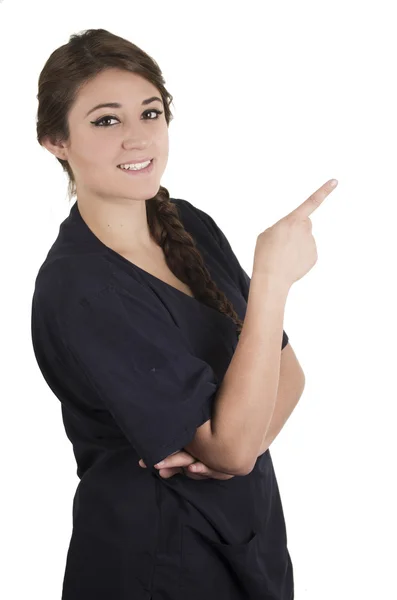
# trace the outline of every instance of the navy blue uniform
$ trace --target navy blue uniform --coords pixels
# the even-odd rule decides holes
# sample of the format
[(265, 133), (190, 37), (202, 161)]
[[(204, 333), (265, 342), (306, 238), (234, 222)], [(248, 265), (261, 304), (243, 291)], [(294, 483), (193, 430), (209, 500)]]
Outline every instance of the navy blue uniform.
[[(216, 394), (239, 341), (233, 319), (155, 277), (106, 246), (95, 236), (82, 218), (76, 201), (60, 226), (59, 233), (37, 275), (32, 302), (32, 340), (37, 363), (47, 383), (60, 402), (66, 433), (73, 446), (79, 480), (73, 502), (73, 529), (67, 555), (62, 600), (286, 600), (293, 599), (293, 572), (287, 541), (282, 505), (269, 449), (258, 458), (252, 473), (227, 480), (194, 480), (181, 473), (164, 480), (153, 465), (188, 444), (193, 439), (197, 428), (211, 417)], [(193, 237), (214, 281), (232, 303), (240, 318), (245, 318), (250, 279), (240, 265), (225, 235), (208, 214), (183, 199), (173, 199), (185, 228)], [(283, 330), (282, 349), (289, 341)], [(139, 459), (144, 459), (148, 469), (139, 467)]]

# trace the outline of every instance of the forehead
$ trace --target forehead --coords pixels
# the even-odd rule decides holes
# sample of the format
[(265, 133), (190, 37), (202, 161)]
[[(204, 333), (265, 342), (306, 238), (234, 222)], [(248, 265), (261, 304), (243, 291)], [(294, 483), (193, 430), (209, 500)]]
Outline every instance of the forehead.
[(86, 82), (79, 90), (76, 99), (74, 107), (76, 111), (80, 111), (89, 110), (95, 103), (104, 102), (119, 102), (123, 104), (141, 104), (142, 99), (154, 94), (159, 95), (156, 87), (150, 82), (140, 75), (119, 69), (112, 68), (104, 71), (98, 74), (92, 79)]

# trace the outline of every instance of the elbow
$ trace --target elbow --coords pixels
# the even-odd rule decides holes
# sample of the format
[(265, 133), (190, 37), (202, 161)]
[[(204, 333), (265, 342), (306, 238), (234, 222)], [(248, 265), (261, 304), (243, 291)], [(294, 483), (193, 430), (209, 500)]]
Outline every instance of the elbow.
[(250, 464), (248, 467), (246, 466), (243, 467), (245, 468), (241, 468), (238, 473), (235, 473), (240, 476), (244, 476), (249, 475), (252, 471), (255, 465), (255, 462), (254, 464)]
[(268, 448), (270, 445), (271, 441), (270, 440), (266, 448), (263, 447), (263, 445), (261, 446), (260, 453), (256, 452), (254, 457), (252, 457), (244, 463), (236, 466), (236, 474), (241, 475), (247, 475), (251, 473), (254, 469), (257, 462), (258, 457), (266, 452)]
[(192, 441), (184, 447), (185, 451), (203, 463), (212, 470), (235, 476), (241, 476), (249, 474), (254, 468), (256, 460), (252, 463), (250, 458), (249, 462), (246, 456), (239, 452), (237, 457), (235, 443), (231, 444), (230, 440), (226, 443), (220, 441), (213, 433), (211, 420), (208, 420), (198, 428)]
[(222, 473), (235, 476), (245, 476), (249, 474), (253, 469), (255, 465), (249, 465), (249, 466), (245, 464), (243, 465), (238, 464), (236, 465), (226, 465), (220, 469), (213, 469), (219, 471)]
[(211, 460), (212, 466), (208, 463), (211, 468), (218, 471), (235, 476), (245, 476), (251, 473), (255, 466), (257, 457), (248, 456), (240, 450), (236, 457), (236, 446), (234, 443), (232, 448), (228, 447), (228, 448), (223, 447), (221, 452), (218, 447), (218, 450), (215, 454), (218, 460)]
[(257, 458), (255, 455), (255, 459), (245, 463), (239, 466), (239, 475), (246, 475), (250, 474), (253, 470), (256, 464)]
[(243, 461), (236, 458), (231, 464), (227, 464), (225, 472), (237, 476), (245, 476), (251, 473), (255, 466), (256, 462), (256, 456), (254, 460), (247, 460)]
[(249, 474), (253, 470), (255, 463), (242, 462), (241, 458), (232, 457), (230, 451), (225, 453), (214, 453), (206, 460), (199, 459), (211, 469), (218, 472), (234, 476), (244, 476)]
[(205, 462), (205, 463), (209, 468), (222, 473), (234, 476), (243, 476), (247, 475), (251, 472), (254, 467), (255, 463), (251, 464), (247, 464), (247, 462), (242, 463), (241, 460), (230, 460), (229, 455), (228, 455), (227, 459), (224, 455), (222, 459), (218, 454), (218, 459), (214, 459), (214, 455)]

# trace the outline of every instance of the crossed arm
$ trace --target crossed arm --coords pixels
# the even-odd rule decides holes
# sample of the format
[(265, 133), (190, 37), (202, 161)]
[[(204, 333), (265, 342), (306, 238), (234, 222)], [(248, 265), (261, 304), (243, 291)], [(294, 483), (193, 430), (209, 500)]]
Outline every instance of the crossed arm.
[[(305, 384), (305, 378), (304, 373), (289, 342), (281, 352), (280, 371), (278, 390), (274, 411), (268, 429), (264, 434), (261, 446), (258, 452), (258, 457), (262, 455), (266, 451), (282, 429), (298, 402), (303, 392)], [(169, 456), (165, 461), (162, 473), (167, 472), (166, 478), (182, 470), (179, 467), (191, 465), (195, 458), (184, 448)], [(204, 475), (211, 477), (227, 479), (234, 476), (226, 474), (221, 474), (210, 469), (201, 462), (200, 470)], [(188, 477), (200, 478), (200, 475), (194, 475), (190, 473)], [(140, 466), (145, 466), (144, 463)]]
[[(280, 432), (297, 404), (303, 392), (305, 384), (305, 375), (289, 342), (281, 352), (279, 383), (276, 401), (271, 420), (267, 430), (264, 434), (261, 446), (258, 452), (257, 457), (261, 456), (269, 447)], [(188, 450), (184, 448), (183, 451), (189, 454)]]

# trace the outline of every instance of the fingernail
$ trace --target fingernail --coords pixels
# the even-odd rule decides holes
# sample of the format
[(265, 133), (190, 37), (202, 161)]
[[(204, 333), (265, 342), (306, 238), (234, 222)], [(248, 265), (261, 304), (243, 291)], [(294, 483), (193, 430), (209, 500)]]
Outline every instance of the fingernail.
[(164, 466), (165, 462), (166, 461), (161, 461), (154, 466), (156, 467), (160, 467)]

